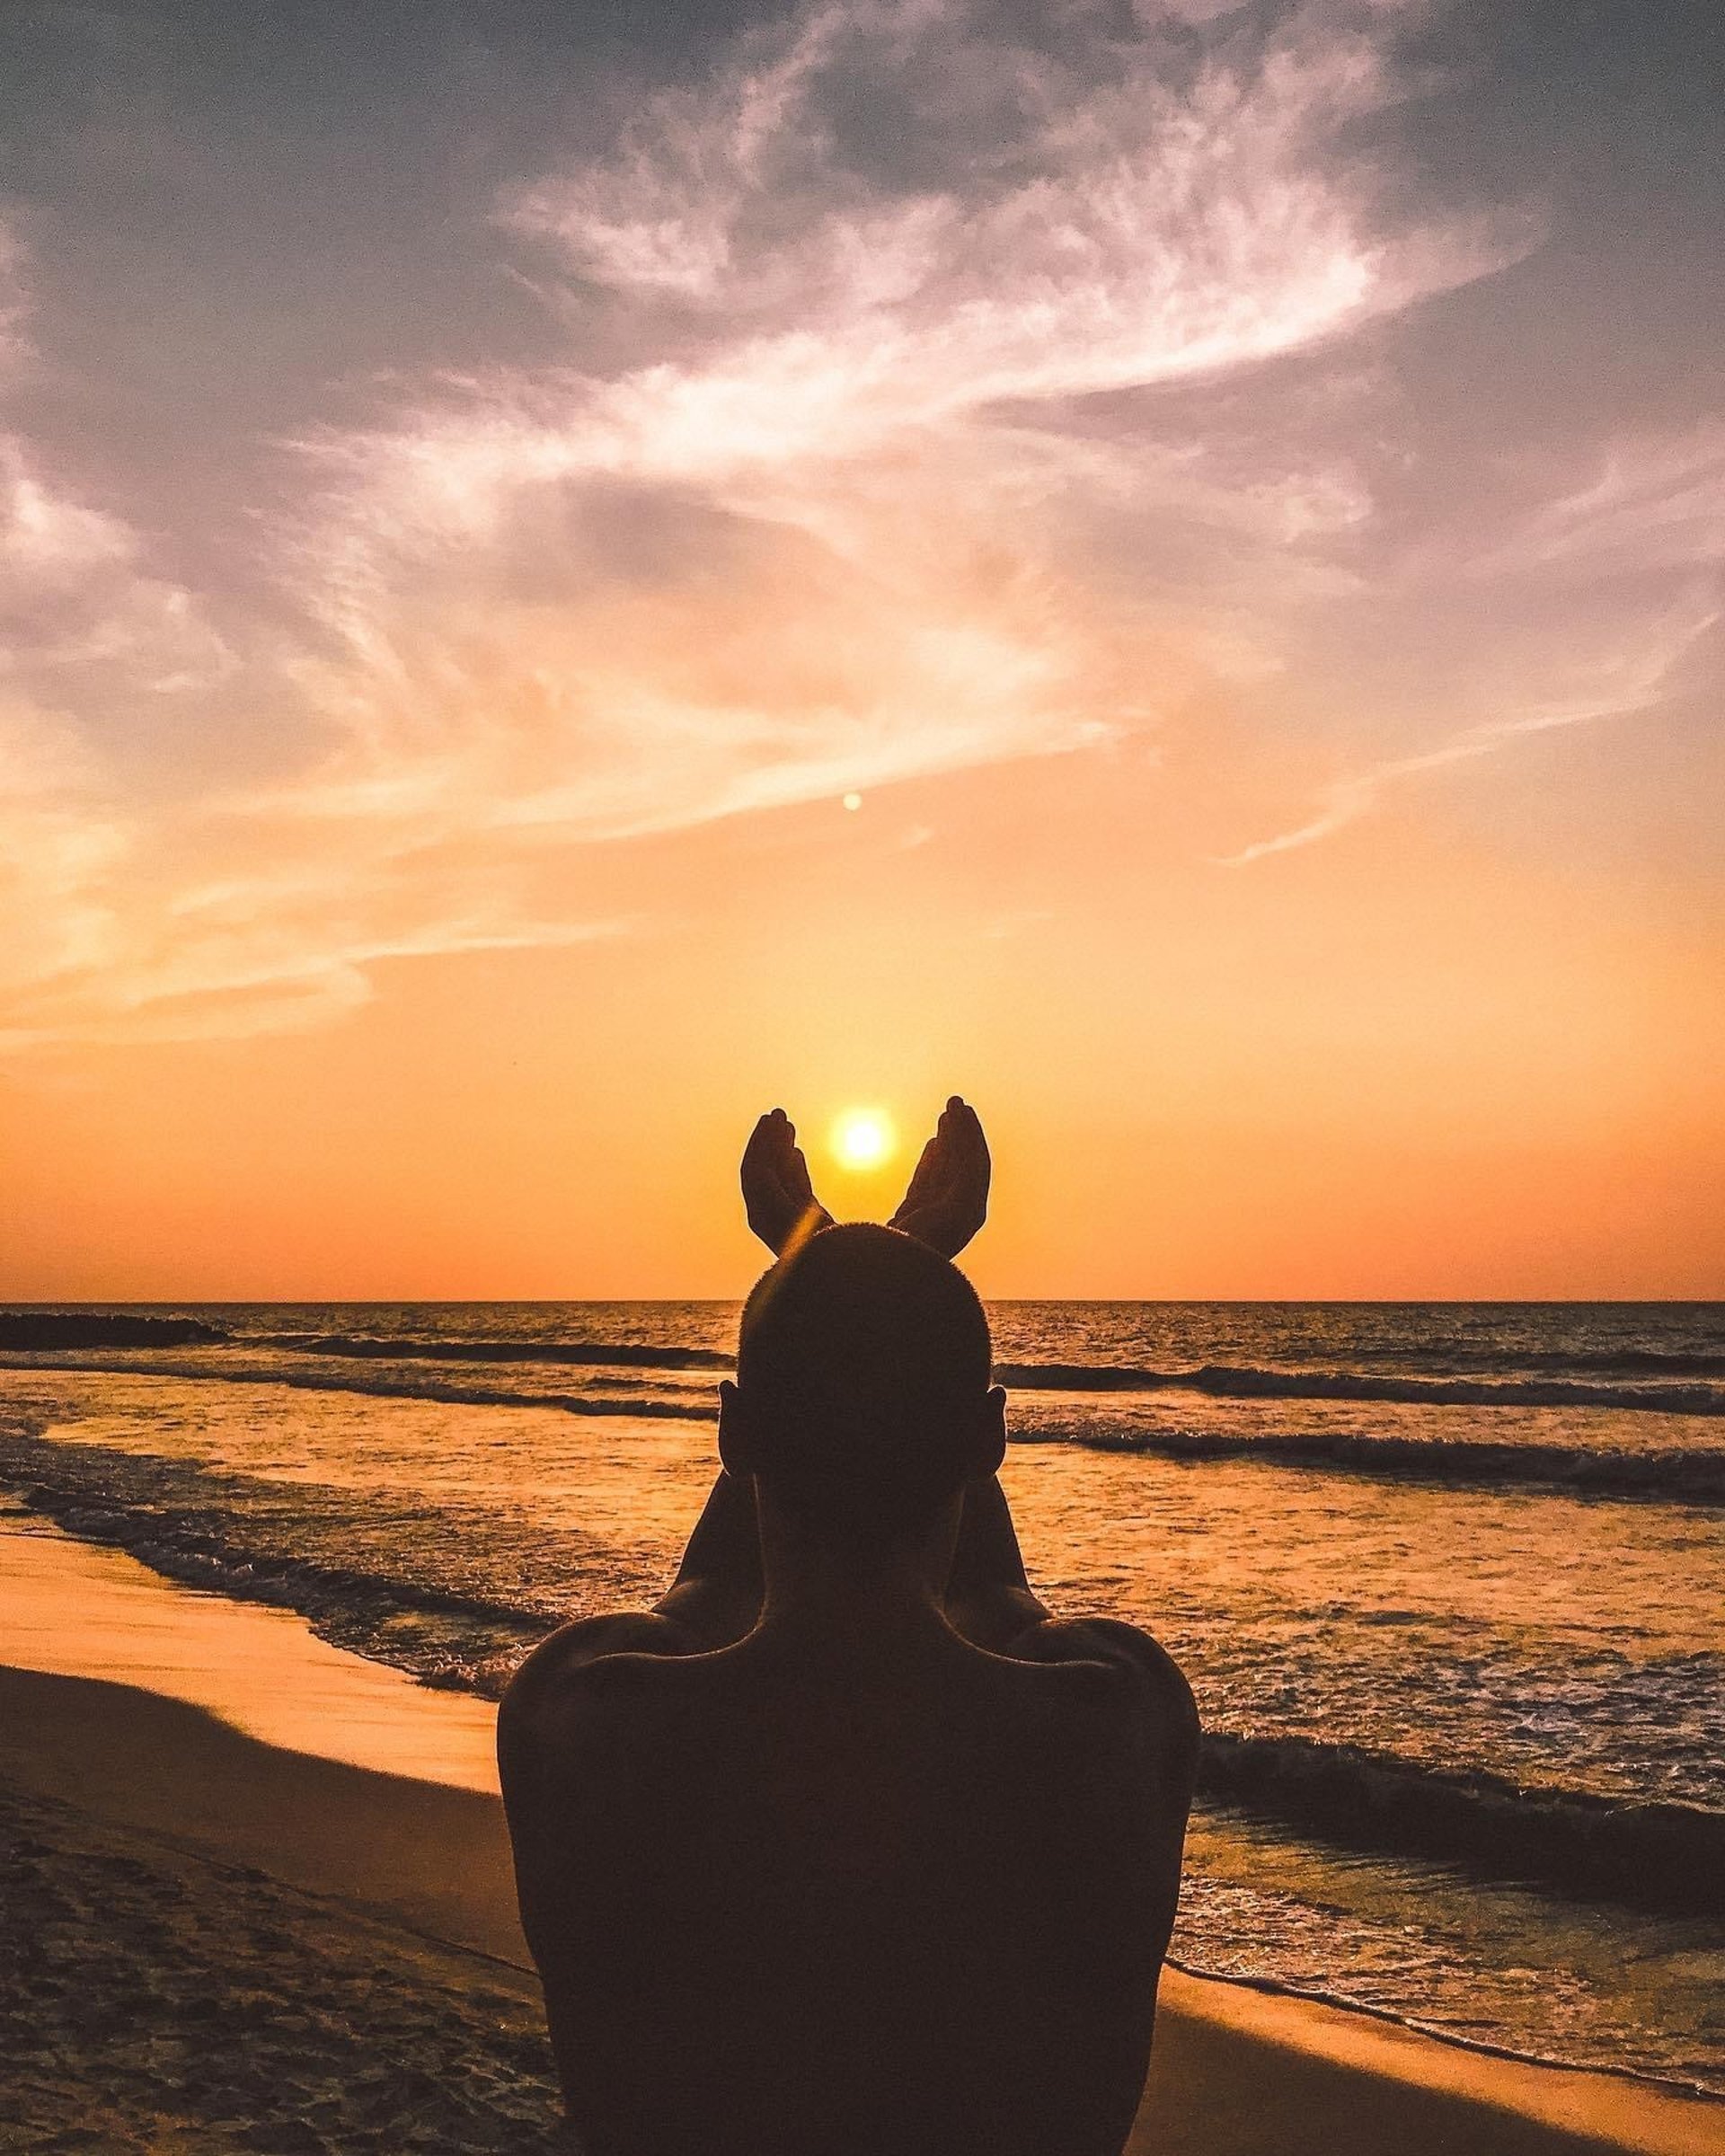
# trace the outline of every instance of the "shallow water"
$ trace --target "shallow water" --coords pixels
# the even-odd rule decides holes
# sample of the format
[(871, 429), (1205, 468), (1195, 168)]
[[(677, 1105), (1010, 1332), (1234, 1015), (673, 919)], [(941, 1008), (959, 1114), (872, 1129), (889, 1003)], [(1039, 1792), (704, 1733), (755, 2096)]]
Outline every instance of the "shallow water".
[[(1724, 1659), (1725, 1512), (1685, 1470), (1725, 1437), (1725, 1311), (1198, 1306), (1007, 1305), (995, 1313), (998, 1357), (1016, 1382), (1007, 1481), (1036, 1578), (1057, 1606), (1105, 1608), (1150, 1624), (1189, 1670), (1211, 1736), (1177, 1948), (1190, 1966), (1296, 1984), (1506, 2047), (1725, 2085), (1719, 1977), (1725, 1971)], [(191, 1312), (230, 1337), (172, 1348), (9, 1350), (0, 1393), (0, 1478), (76, 1531), (120, 1542), (167, 1572), (305, 1608), (329, 1635), (434, 1681), (494, 1692), (522, 1649), (556, 1618), (658, 1593), (712, 1472), (712, 1390), (736, 1319), (727, 1305), (280, 1308)], [(1381, 1380), (1410, 1399), (1205, 1392), (1176, 1381), (1221, 1370), (1224, 1383)], [(1615, 1495), (1586, 1480), (1589, 1463), (1641, 1459), (1658, 1471)], [(1208, 1444), (1178, 1458), (1142, 1443), (1145, 1429), (1196, 1431)], [(1460, 1383), (1489, 1401), (1434, 1393)]]

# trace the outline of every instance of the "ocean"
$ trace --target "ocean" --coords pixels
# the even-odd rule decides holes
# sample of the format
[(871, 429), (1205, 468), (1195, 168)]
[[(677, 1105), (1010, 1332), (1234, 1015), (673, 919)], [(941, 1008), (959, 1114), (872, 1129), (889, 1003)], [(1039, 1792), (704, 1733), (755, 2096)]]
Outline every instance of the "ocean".
[[(1725, 2090), (1725, 1304), (1202, 1304), (1035, 1302), (990, 1307), (1013, 1441), (1004, 1472), (1034, 1583), (1060, 1613), (1113, 1613), (1150, 1627), (1189, 1673), (1207, 1731), (1173, 1958), (1198, 1972), (1338, 2001), (1480, 2046)], [(302, 1611), (327, 1638), (437, 1684), (497, 1695), (526, 1648), (566, 1617), (651, 1600), (666, 1585), (714, 1468), (713, 1395), (736, 1336), (732, 1303), (113, 1306), (0, 1312), (0, 1487), (75, 1533), (121, 1546), (172, 1577)]]

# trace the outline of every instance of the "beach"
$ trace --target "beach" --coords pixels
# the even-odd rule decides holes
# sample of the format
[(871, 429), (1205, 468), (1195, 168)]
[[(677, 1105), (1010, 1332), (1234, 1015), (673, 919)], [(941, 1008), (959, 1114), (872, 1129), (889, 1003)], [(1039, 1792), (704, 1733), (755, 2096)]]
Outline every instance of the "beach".
[[(0, 1536), (0, 1801), (5, 1818), (6, 1923), (0, 2013), (10, 2070), (3, 2146), (22, 2149), (330, 2152), (564, 2149), (534, 1977), (517, 1927), (506, 1834), (482, 1740), (491, 1711), (482, 1701), (429, 1690), (318, 1639), (299, 1617), (193, 1593), (162, 1580), (118, 1551), (94, 1549), (14, 1514)], [(1135, 2156), (1413, 2149), (1508, 2156), (1620, 2150), (1689, 2156), (1725, 2150), (1725, 2107), (1614, 2076), (1496, 2059), (1358, 2014), (1169, 1971), (1150, 2081), (1131, 2146)]]

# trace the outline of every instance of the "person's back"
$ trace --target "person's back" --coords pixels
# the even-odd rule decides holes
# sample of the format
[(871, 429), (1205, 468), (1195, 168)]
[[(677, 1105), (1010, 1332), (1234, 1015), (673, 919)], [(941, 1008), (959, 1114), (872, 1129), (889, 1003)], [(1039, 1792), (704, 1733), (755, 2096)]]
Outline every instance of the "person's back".
[[(1161, 1650), (1127, 1625), (1052, 1623), (1029, 1592), (999, 1484), (1000, 1396), (986, 1390), (986, 1327), (959, 1275), (905, 1237), (867, 1229), (823, 1233), (757, 1289), (721, 1427), (727, 1466), (676, 1586), (655, 1615), (571, 1625), (532, 1657), (506, 1701), (500, 1745), (526, 1932), (539, 1966), (571, 2116), (597, 2156), (1118, 2156), (1143, 2087), (1159, 1970), (1172, 1919), (1196, 1730), (1188, 1692)], [(758, 1492), (759, 1581), (746, 1477)]]

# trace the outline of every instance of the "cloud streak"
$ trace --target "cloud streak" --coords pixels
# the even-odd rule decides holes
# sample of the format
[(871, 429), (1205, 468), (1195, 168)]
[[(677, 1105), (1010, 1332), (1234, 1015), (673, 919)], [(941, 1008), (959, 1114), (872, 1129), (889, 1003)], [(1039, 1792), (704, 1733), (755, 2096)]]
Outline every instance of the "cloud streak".
[[(1356, 146), (1402, 97), (1396, 4), (1291, 4), (1276, 14), (1145, 1), (1132, 28), (1089, 5), (1048, 11), (1036, 37), (958, 0), (824, 0), (745, 34), (704, 81), (641, 99), (609, 146), (473, 203), (483, 243), (543, 296), (559, 349), (538, 366), (448, 372), (433, 347), (406, 354), (364, 423), (297, 419), (270, 469), (284, 504), (258, 523), (250, 604), (166, 570), (148, 533), (62, 480), (21, 431), (0, 433), (0, 1048), (296, 1029), (355, 1008), (390, 958), (570, 943), (625, 925), (571, 898), (570, 851), (1015, 759), (1079, 753), (1152, 726), (1208, 688), (1276, 680), (1326, 609), (1373, 592), (1377, 471), (1402, 454), (1358, 425), (1384, 338), (1428, 300), (1500, 270), (1535, 243), (1529, 219), (1421, 210), (1390, 153)], [(1618, 579), (1694, 566), (1717, 535), (1718, 439), (1627, 445), (1605, 474), (1530, 505), (1518, 528), (1437, 579)], [(1234, 855), (1241, 862), (1310, 844), (1371, 810), (1387, 788), (1636, 699), (1627, 685), (1565, 687), (1504, 662), (1513, 708), (1348, 779), (1305, 824)], [(270, 741), (266, 773), (216, 777), (151, 742), (219, 739), (241, 722)], [(21, 254), (0, 252), (0, 363), (30, 367)]]
[[(1288, 830), (1219, 858), (1219, 865), (1237, 867), (1307, 846), (1332, 836), (1374, 812), (1388, 791), (1406, 782), (1484, 758), (1529, 737), (1648, 709), (1669, 672), (1669, 662), (1649, 667), (1641, 693), (1626, 690), (1624, 702), (1606, 692), (1573, 705), (1522, 713), (1513, 718), (1476, 726), (1431, 748), (1386, 761), (1339, 782), (1329, 790), (1318, 812), (1306, 821)], [(1719, 621), (1717, 611), (1703, 615), (1682, 638), (1682, 650)]]
[[(1338, 129), (1394, 97), (1391, 67), (1365, 25), (1301, 12), (1283, 35), (1194, 55), (1171, 42), (1166, 17), (1128, 44), (1093, 36), (1057, 53), (1005, 44), (979, 11), (924, 5), (826, 5), (752, 39), (711, 85), (651, 100), (614, 153), (511, 193), (501, 216), (566, 264), (570, 319), (597, 310), (617, 361), (610, 372), (487, 377), (370, 432), (307, 444), (329, 481), (297, 556), (304, 590), (345, 655), (315, 676), (319, 707), (341, 715), (343, 745), (298, 797), (301, 812), (348, 818), (482, 814), (495, 827), (611, 838), (1012, 757), (1082, 748), (1146, 722), (1140, 619), (1124, 627), (1075, 559), (1093, 543), (1096, 508), (1223, 533), (1269, 583), (1287, 581), (1291, 554), (1362, 513), (1347, 470), (1211, 474), (1201, 442), (1117, 446), (1084, 431), (1086, 400), (1235, 373), (1322, 343), (1502, 263), (1511, 243), (1473, 228), (1381, 230), (1367, 175), (1326, 155)], [(944, 144), (944, 170), (905, 175), (880, 146), (840, 138), (843, 102), (907, 112), (924, 143)], [(1184, 592), (1179, 683), (1238, 638), (1242, 593), (1207, 627)]]
[[(1471, 693), (1513, 695), (1515, 711), (1481, 721), (1426, 749), (1387, 759), (1331, 785), (1314, 814), (1288, 829), (1221, 858), (1224, 866), (1243, 866), (1328, 839), (1372, 813), (1388, 792), (1423, 777), (1488, 757), (1527, 737), (1645, 711), (1659, 704), (1725, 614), (1725, 432), (1710, 424), (1671, 438), (1644, 437), (1609, 445), (1596, 476), (1537, 506), (1487, 546), (1472, 550), (1451, 568), (1459, 588), (1489, 583), (1498, 607), (1509, 592), (1518, 616), (1549, 605), (1553, 590), (1584, 598), (1582, 611), (1570, 614), (1555, 650), (1543, 645), (1515, 667), (1493, 653), (1500, 681)], [(1662, 607), (1632, 597), (1625, 608), (1618, 587), (1665, 593)]]

